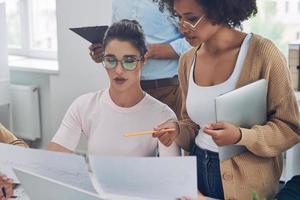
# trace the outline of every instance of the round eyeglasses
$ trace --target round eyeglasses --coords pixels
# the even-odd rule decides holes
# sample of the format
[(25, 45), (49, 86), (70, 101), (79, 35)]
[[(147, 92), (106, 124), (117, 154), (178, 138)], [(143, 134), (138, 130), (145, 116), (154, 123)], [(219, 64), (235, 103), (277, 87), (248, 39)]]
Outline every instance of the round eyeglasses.
[(137, 66), (138, 64), (138, 62), (143, 61), (143, 58), (141, 57), (129, 56), (125, 56), (121, 59), (123, 60), (119, 60), (114, 56), (107, 55), (102, 58), (102, 63), (104, 67), (108, 69), (115, 69), (120, 61), (121, 65), (125, 70), (130, 71), (134, 70)]

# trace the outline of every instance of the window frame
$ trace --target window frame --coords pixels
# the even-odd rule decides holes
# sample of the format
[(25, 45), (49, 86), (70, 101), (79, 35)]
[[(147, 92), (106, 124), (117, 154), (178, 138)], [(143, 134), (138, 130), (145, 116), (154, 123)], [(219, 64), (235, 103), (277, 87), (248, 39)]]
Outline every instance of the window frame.
[(21, 35), (21, 47), (12, 47), (8, 45), (8, 51), (9, 55), (22, 56), (41, 59), (49, 59), (53, 60), (57, 59), (57, 51), (45, 50), (39, 50), (32, 48), (31, 44), (32, 42), (32, 26), (34, 26), (30, 23), (33, 21), (32, 10), (32, 1), (30, 0), (20, 0), (20, 13)]
[(290, 11), (290, 2), (287, 0), (285, 2), (285, 14), (288, 15)]

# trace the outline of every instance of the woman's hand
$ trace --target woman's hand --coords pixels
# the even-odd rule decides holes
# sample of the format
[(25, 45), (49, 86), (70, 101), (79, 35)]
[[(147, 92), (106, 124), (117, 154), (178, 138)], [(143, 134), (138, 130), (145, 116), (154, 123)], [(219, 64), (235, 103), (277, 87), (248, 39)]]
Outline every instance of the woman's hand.
[(5, 175), (1, 174), (0, 175), (0, 200), (8, 200), (13, 194), (13, 180), (9, 178), (8, 179)]
[[(153, 130), (157, 131), (159, 132), (153, 133), (153, 137), (158, 138), (161, 143), (168, 147), (172, 144), (178, 135), (179, 133), (179, 126), (177, 121), (175, 120), (170, 120), (158, 125), (158, 127)], [(172, 129), (171, 131), (167, 131), (168, 129)]]
[(104, 50), (102, 44), (96, 43), (98, 44), (93, 44), (90, 46), (89, 47), (90, 52), (89, 54), (92, 59), (97, 63), (99, 63), (103, 60), (102, 59), (104, 52)]
[(208, 125), (204, 127), (203, 132), (211, 136), (215, 143), (219, 146), (230, 145), (235, 144), (240, 141), (242, 136), (240, 130), (240, 129), (229, 123), (225, 122), (220, 122), (216, 123), (213, 123)]

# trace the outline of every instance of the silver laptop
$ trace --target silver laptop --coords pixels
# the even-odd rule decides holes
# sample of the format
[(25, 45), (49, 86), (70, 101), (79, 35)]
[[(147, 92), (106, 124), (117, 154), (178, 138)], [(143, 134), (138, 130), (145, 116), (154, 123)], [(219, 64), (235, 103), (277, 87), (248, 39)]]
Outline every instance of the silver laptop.
[(30, 200), (66, 200), (70, 199), (75, 200), (102, 200), (97, 195), (74, 187), (39, 175), (19, 168), (13, 168), (14, 172), (21, 183), (21, 185), (24, 189)]
[[(261, 125), (265, 124), (267, 117), (267, 83), (265, 79), (262, 79), (249, 84), (242, 87), (219, 96), (215, 98), (216, 122), (220, 122), (222, 121), (231, 123), (238, 127), (246, 128), (250, 128), (255, 125)], [(219, 152), (220, 160), (225, 160), (240, 154), (248, 150), (243, 146), (233, 145), (226, 146), (220, 147)]]

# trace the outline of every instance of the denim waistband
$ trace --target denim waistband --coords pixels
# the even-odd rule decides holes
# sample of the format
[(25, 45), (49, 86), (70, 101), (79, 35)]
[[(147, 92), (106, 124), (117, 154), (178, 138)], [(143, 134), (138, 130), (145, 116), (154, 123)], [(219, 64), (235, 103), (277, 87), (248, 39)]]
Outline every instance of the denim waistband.
[(192, 154), (193, 154), (203, 157), (208, 158), (219, 159), (219, 153), (215, 152), (205, 149), (203, 149), (199, 147), (195, 144), (194, 143), (192, 150)]

